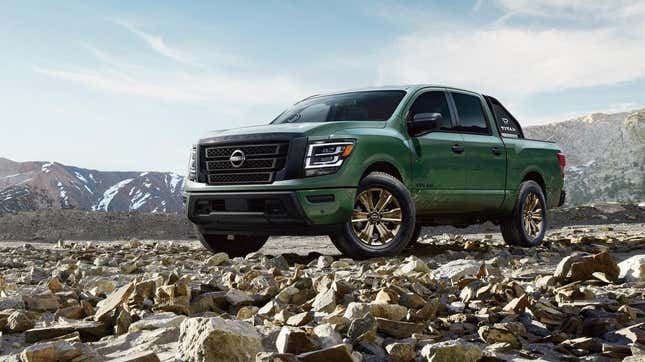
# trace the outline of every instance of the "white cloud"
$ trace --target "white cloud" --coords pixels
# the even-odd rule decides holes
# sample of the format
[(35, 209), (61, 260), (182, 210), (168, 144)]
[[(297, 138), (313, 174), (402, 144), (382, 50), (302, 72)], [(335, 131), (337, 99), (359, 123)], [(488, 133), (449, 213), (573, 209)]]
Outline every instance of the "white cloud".
[(161, 36), (149, 34), (141, 30), (130, 23), (120, 20), (114, 20), (113, 18), (112, 22), (128, 30), (144, 41), (151, 49), (166, 57), (174, 60), (180, 63), (191, 65), (195, 65), (197, 64), (194, 58), (186, 53), (176, 48), (167, 45)]
[(501, 8), (514, 15), (519, 14), (533, 16), (576, 19), (603, 18), (620, 18), (624, 19), (645, 14), (645, 5), (642, 1), (636, 0), (613, 0), (609, 1), (603, 0), (497, 0), (496, 2)]
[(627, 34), (619, 29), (609, 27), (591, 30), (549, 29), (527, 29), (518, 27), (504, 26), (485, 29), (451, 29), (440, 32), (426, 32), (422, 30), (400, 37), (393, 48), (387, 52), (393, 55), (380, 67), (381, 83), (401, 82), (406, 83), (442, 83), (509, 95), (519, 96), (546, 91), (556, 91), (570, 88), (606, 85), (645, 77), (645, 68), (642, 61), (645, 57), (645, 32)]

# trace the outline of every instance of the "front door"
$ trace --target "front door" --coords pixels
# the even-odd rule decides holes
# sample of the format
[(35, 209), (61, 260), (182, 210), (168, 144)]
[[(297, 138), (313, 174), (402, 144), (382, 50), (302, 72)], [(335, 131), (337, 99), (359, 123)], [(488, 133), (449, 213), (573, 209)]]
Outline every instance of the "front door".
[(463, 135), (454, 132), (454, 117), (450, 109), (446, 92), (441, 89), (427, 91), (419, 95), (412, 104), (408, 113), (410, 118), (419, 113), (441, 113), (443, 120), (439, 130), (417, 136), (410, 139), (415, 153), (412, 164), (414, 194), (418, 215), (440, 213), (459, 213), (458, 203), (466, 186), (465, 157), (463, 147)]

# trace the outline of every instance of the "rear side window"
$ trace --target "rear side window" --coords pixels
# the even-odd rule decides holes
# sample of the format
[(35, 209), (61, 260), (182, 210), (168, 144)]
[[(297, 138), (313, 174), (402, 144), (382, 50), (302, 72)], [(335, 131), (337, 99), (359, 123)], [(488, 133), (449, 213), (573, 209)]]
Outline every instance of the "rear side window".
[(518, 122), (513, 116), (499, 101), (492, 97), (486, 95), (486, 98), (492, 110), (500, 130), (502, 137), (509, 138), (523, 138), (523, 133), (521, 128)]
[(489, 131), (480, 98), (475, 96), (459, 93), (451, 93), (454, 101), (457, 112), (459, 123), (457, 130), (463, 132), (485, 134), (489, 134)]
[(443, 118), (440, 130), (449, 130), (453, 129), (451, 120), (450, 107), (449, 107), (445, 92), (441, 91), (431, 91), (422, 94), (416, 99), (410, 109), (410, 115), (413, 116), (420, 113), (441, 113)]

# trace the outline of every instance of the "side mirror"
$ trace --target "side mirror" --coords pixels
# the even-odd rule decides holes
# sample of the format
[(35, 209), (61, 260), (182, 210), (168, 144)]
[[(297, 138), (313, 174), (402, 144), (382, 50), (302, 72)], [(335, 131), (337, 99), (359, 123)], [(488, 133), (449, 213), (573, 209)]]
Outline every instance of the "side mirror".
[(443, 119), (442, 113), (419, 113), (414, 115), (409, 123), (409, 130), (412, 135), (418, 135), (424, 133), (431, 132), (439, 129)]

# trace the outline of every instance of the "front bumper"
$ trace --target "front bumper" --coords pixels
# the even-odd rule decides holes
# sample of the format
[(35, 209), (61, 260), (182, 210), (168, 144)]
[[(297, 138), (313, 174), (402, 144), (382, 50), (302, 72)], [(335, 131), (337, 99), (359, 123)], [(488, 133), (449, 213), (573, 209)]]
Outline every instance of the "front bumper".
[(331, 188), (311, 190), (296, 190), (233, 192), (185, 192), (187, 216), (197, 227), (202, 234), (257, 234), (280, 235), (306, 235), (327, 234), (335, 231), (350, 218), (356, 189), (350, 188)]

